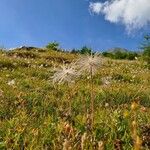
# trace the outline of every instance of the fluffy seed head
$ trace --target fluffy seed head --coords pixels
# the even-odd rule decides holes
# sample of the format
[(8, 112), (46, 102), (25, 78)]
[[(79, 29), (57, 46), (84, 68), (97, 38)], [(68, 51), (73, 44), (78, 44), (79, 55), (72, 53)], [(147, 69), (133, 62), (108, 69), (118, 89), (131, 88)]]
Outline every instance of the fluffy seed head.
[(92, 67), (92, 72), (93, 74), (96, 73), (96, 72), (101, 65), (102, 63), (102, 59), (97, 53), (93, 55), (91, 54), (92, 55), (87, 55), (80, 58), (77, 62), (77, 67), (79, 68), (79, 72), (85, 72), (90, 73)]
[(53, 82), (54, 84), (56, 83), (60, 84), (65, 83), (72, 83), (74, 80), (78, 75), (78, 74), (75, 68), (74, 64), (69, 65), (65, 65), (63, 64), (60, 68), (56, 69), (56, 71), (52, 77)]

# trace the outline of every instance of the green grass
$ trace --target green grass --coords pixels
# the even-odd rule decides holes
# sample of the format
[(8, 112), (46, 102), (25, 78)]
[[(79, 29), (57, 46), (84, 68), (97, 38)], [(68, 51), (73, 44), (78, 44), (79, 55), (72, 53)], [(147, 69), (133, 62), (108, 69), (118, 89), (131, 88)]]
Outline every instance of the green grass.
[[(150, 71), (142, 61), (137, 61), (117, 60), (105, 59), (105, 63), (94, 77), (94, 107), (95, 111), (94, 130), (92, 134), (88, 129), (86, 111), (90, 106), (90, 87), (88, 79), (85, 77), (81, 78), (73, 85), (69, 87), (66, 85), (53, 86), (51, 79), (53, 73), (53, 67), (57, 67), (64, 62), (69, 63), (73, 60), (78, 58), (78, 56), (72, 54), (60, 52), (40, 50), (24, 51), (15, 50), (10, 52), (0, 52), (0, 149), (4, 150), (11, 149), (17, 150), (22, 149), (40, 150), (47, 149), (54, 150), (59, 150), (63, 149), (63, 145), (65, 138), (69, 141), (72, 149), (80, 149), (81, 139), (84, 133), (87, 132), (88, 137), (93, 136), (95, 142), (90, 142), (90, 140), (85, 141), (85, 145), (84, 149), (91, 149), (98, 146), (97, 145), (99, 141), (103, 141), (106, 150), (113, 150), (115, 141), (118, 139), (122, 142), (122, 146), (124, 150), (130, 150), (133, 146), (131, 122), (133, 121), (132, 112), (130, 108), (131, 104), (134, 100), (138, 101), (139, 105), (137, 110), (138, 133), (141, 139), (143, 138), (142, 130), (142, 126), (149, 125), (150, 123)], [(111, 77), (110, 84), (107, 85), (103, 84), (102, 78)], [(68, 115), (69, 101), (72, 100), (72, 116)], [(65, 124), (68, 124), (74, 131), (68, 129)], [(10, 81), (14, 81), (15, 84), (9, 85)], [(72, 133), (69, 134), (66, 130), (66, 128)], [(145, 145), (144, 149), (148, 149)]]

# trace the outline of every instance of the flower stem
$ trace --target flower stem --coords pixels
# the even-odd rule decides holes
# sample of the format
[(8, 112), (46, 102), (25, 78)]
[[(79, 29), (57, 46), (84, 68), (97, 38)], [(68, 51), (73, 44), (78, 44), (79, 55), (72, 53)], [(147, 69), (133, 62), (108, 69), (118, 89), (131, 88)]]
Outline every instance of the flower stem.
[(91, 101), (91, 131), (93, 131), (94, 119), (94, 92), (93, 79), (93, 67), (91, 66), (90, 74), (91, 84), (91, 93), (90, 97)]

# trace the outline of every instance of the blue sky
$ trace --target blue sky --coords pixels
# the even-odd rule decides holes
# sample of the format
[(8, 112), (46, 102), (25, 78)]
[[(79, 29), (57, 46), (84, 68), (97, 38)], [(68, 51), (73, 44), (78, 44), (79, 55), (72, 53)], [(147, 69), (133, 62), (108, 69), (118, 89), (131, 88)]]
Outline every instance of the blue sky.
[[(128, 35), (124, 25), (120, 23), (113, 23), (105, 20), (103, 14), (98, 14), (90, 13), (89, 8), (90, 2), (94, 2), (96, 1), (80, 0), (0, 0), (0, 11), (1, 9), (0, 18), (0, 45), (7, 48), (11, 48), (23, 45), (26, 45), (42, 47), (46, 45), (49, 42), (53, 41), (57, 41), (60, 43), (61, 47), (66, 49), (79, 48), (85, 45), (89, 46), (95, 50), (103, 50), (108, 49), (114, 47), (121, 47), (133, 50), (137, 50), (144, 34), (145, 33), (149, 32), (149, 29), (143, 29), (134, 33), (134, 35)], [(103, 2), (103, 0), (100, 1)]]

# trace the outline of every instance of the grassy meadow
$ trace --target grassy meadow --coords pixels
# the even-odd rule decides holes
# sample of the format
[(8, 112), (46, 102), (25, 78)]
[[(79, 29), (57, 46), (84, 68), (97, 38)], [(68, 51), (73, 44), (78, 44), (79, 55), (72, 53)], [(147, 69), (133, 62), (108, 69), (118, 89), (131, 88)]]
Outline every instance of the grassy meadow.
[[(56, 68), (63, 64), (69, 64), (73, 61), (78, 59), (80, 56), (76, 54), (71, 54), (67, 52), (60, 52), (43, 49), (34, 49), (30, 51), (17, 49), (15, 50), (6, 52), (4, 51), (0, 51), (0, 150), (133, 150), (131, 149), (137, 150), (141, 149), (146, 150), (150, 149), (150, 71), (145, 62), (139, 59), (131, 61), (127, 60), (114, 60), (106, 58), (102, 58), (102, 63), (95, 74), (92, 75), (92, 79), (86, 74), (79, 77), (73, 82), (61, 84), (53, 84), (52, 77), (54, 74)], [(93, 102), (92, 113), (91, 110), (91, 102)], [(93, 116), (91, 120), (91, 112)]]

